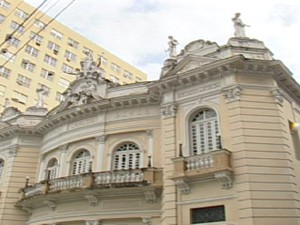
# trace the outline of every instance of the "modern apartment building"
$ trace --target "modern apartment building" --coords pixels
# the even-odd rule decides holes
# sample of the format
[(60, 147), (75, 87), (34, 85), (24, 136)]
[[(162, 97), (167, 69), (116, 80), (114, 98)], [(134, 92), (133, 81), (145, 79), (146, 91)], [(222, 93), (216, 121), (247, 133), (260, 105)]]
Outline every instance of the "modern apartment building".
[(69, 85), (71, 81), (75, 79), (76, 75), (68, 75), (68, 73), (76, 73), (80, 65), (80, 61), (90, 52), (95, 60), (101, 56), (101, 64), (99, 69), (106, 78), (118, 84), (125, 84), (143, 81), (147, 79), (146, 74), (103, 48), (55, 20), (49, 23), (53, 19), (39, 10), (29, 18), (29, 15), (36, 9), (22, 0), (0, 0), (0, 108), (0, 112), (8, 105), (16, 107), (22, 111), (27, 107), (35, 105), (37, 101), (37, 95), (36, 90), (42, 86), (48, 91), (44, 106), (50, 109), (57, 105), (63, 98), (62, 94)]
[(30, 107), (23, 114), (11, 106), (5, 109), (0, 120), (0, 225), (185, 225), (196, 224), (209, 225), (300, 225), (300, 149), (299, 132), (293, 124), (300, 121), (300, 86), (293, 78), (288, 68), (279, 60), (275, 60), (272, 53), (261, 41), (244, 36), (242, 30), (235, 35), (225, 45), (203, 40), (194, 40), (186, 46), (179, 56), (170, 51), (170, 58), (165, 60), (159, 80), (118, 86), (105, 79), (101, 79), (87, 67), (80, 71), (81, 77), (70, 84), (68, 95), (62, 103), (48, 113), (41, 107)]

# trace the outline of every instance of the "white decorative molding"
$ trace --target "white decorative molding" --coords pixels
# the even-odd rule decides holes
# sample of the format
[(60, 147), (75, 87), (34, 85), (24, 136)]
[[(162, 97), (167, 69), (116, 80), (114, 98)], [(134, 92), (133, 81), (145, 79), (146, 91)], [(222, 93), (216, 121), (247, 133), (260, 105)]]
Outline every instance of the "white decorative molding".
[(150, 217), (144, 217), (146, 218), (142, 218), (142, 223), (148, 225), (152, 225), (152, 218)]
[(60, 149), (61, 153), (66, 153), (68, 148), (68, 144), (64, 144), (64, 145), (59, 146), (59, 151)]
[(101, 225), (101, 221), (97, 220), (86, 220), (85, 223), (87, 225)]
[(170, 104), (161, 108), (161, 115), (164, 117), (162, 118), (166, 118), (175, 117), (176, 116), (177, 108), (175, 104), (173, 103)]
[(18, 145), (15, 145), (8, 148), (8, 153), (9, 157), (15, 157), (17, 154), (19, 147)]
[(283, 94), (280, 89), (273, 89), (275, 90), (271, 90), (271, 92), (275, 99), (276, 103), (280, 105), (281, 107), (284, 100), (284, 98)]
[[(190, 200), (179, 201), (178, 200), (177, 205), (188, 205), (193, 204), (204, 203), (218, 201), (222, 201), (236, 198), (237, 196), (233, 194), (229, 194), (231, 195), (218, 196), (214, 197), (209, 197), (201, 198)], [(206, 179), (205, 183), (207, 181)]]
[(106, 135), (101, 135), (96, 137), (95, 136), (95, 140), (100, 143), (105, 143), (106, 137)]
[(223, 189), (227, 189), (231, 188), (233, 184), (232, 173), (228, 171), (220, 171), (222, 172), (218, 172), (214, 174), (214, 176), (220, 183)]
[(87, 201), (89, 202), (89, 205), (95, 207), (98, 203), (98, 199), (95, 195), (89, 194), (87, 195), (85, 195), (84, 198), (88, 200)]
[(226, 101), (226, 102), (230, 102), (240, 100), (240, 96), (241, 94), (242, 88), (238, 86), (233, 86), (235, 87), (230, 87), (232, 88), (225, 90), (227, 91), (225, 95)]
[(176, 180), (175, 183), (179, 190), (181, 194), (185, 194), (184, 195), (192, 193), (191, 192), (190, 187), (188, 183), (183, 179), (178, 179), (180, 180)]
[(148, 136), (151, 137), (153, 136), (153, 130), (146, 130)]
[(54, 201), (46, 200), (42, 202), (45, 204), (53, 211), (56, 209), (56, 203)]
[(154, 190), (148, 190), (144, 192), (144, 195), (147, 203), (155, 203), (157, 200), (157, 196)]

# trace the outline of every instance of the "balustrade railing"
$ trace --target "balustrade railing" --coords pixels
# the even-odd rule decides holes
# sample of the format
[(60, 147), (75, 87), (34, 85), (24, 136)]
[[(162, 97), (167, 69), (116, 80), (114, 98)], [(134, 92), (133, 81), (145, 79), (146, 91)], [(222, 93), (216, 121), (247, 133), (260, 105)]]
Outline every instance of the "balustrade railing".
[(53, 179), (34, 184), (21, 189), (22, 194), (21, 199), (43, 194), (60, 192), (63, 191), (71, 191), (75, 189), (84, 189), (91, 188), (95, 189), (111, 187), (118, 186), (118, 187), (123, 185), (125, 187), (138, 185), (137, 186), (149, 185), (155, 183), (160, 185), (162, 181), (162, 172), (160, 169), (148, 168), (144, 168), (142, 169), (131, 170), (111, 171), (98, 172), (92, 173), (88, 173)]
[(205, 156), (196, 156), (189, 158), (186, 159), (186, 163), (187, 169), (188, 171), (201, 169), (206, 168), (213, 167), (214, 165), (214, 159), (212, 155), (207, 155)]

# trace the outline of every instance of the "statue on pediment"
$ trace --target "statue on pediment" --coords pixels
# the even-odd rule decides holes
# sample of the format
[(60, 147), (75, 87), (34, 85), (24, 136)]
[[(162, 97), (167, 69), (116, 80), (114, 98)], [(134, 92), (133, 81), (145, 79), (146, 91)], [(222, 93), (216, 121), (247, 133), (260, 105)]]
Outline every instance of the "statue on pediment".
[(234, 36), (237, 37), (246, 37), (245, 31), (245, 27), (250, 27), (250, 26), (243, 23), (240, 17), (241, 15), (240, 13), (236, 13), (234, 18), (232, 18), (232, 20), (234, 24), (234, 30), (235, 28)]
[(173, 38), (173, 36), (169, 36), (168, 38), (169, 38), (168, 46), (170, 47), (166, 50), (164, 51), (169, 52), (169, 58), (172, 59), (176, 59), (177, 56), (176, 47), (179, 43), (178, 41)]
[(48, 92), (47, 88), (43, 85), (41, 85), (41, 87), (37, 89), (36, 90), (36, 91), (38, 95), (38, 100), (36, 104), (36, 107), (38, 108), (42, 108), (44, 107), (45, 99), (46, 95), (47, 97)]

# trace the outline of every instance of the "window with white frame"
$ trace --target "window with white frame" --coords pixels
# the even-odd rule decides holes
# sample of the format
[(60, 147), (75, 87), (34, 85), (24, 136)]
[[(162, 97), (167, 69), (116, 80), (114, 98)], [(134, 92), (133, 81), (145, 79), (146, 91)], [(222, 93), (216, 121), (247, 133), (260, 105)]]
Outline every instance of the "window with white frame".
[(68, 88), (70, 84), (70, 82), (62, 78), (59, 79), (59, 84), (61, 87)]
[(2, 174), (5, 174), (3, 173), (4, 169), (4, 160), (0, 158), (0, 180), (2, 176)]
[(31, 79), (23, 75), (19, 74), (18, 73), (17, 83), (22, 86), (27, 87), (29, 88), (31, 83)]
[(53, 71), (45, 70), (47, 69), (42, 69), (41, 72), (40, 76), (48, 80), (52, 81), (54, 77), (55, 73)]
[(16, 102), (26, 105), (28, 97), (28, 96), (18, 91), (13, 91), (12, 97), (11, 99)]
[(34, 41), (35, 41), (36, 45), (40, 46), (43, 40), (43, 37), (40, 35), (34, 32), (31, 32), (30, 35), (30, 39)]
[(2, 98), (5, 94), (6, 90), (6, 86), (4, 86), (0, 84), (0, 95)]
[(44, 29), (46, 25), (45, 23), (37, 19), (34, 21), (34, 26), (35, 26), (41, 29)]
[(36, 66), (36, 65), (32, 63), (28, 60), (23, 59), (21, 63), (21, 67), (28, 71), (33, 72), (34, 72), (34, 70)]
[(55, 67), (57, 62), (57, 59), (54, 58), (48, 55), (45, 55), (44, 62), (48, 63), (50, 65)]
[(46, 175), (45, 179), (48, 180), (54, 179), (58, 177), (58, 163), (57, 159), (54, 158), (50, 160), (47, 166), (46, 172), (45, 177)]
[(14, 62), (16, 58), (16, 56), (12, 53), (10, 52), (6, 49), (2, 49), (1, 52), (0, 56), (6, 60), (6, 61), (10, 62)]
[(12, 37), (8, 40), (8, 44), (10, 44), (12, 46), (17, 47), (15, 48), (19, 47), (20, 43), (20, 40), (14, 37)]
[(23, 33), (25, 31), (25, 27), (21, 25), (14, 21), (12, 21), (10, 27), (14, 30), (15, 30), (19, 33)]
[(113, 166), (112, 166), (114, 170), (131, 169), (137, 169), (141, 167), (141, 151), (139, 147), (134, 143), (129, 142), (131, 143), (125, 143), (119, 146), (115, 151), (113, 157)]
[(66, 64), (63, 64), (62, 67), (62, 71), (66, 73), (70, 73), (74, 72), (74, 68)]
[(72, 47), (73, 48), (77, 49), (79, 45), (79, 42), (78, 42), (71, 38), (68, 38), (68, 45)]
[(56, 98), (55, 96), (56, 101), (61, 102), (65, 100), (65, 98), (63, 94), (59, 92), (56, 92)]
[(143, 80), (139, 77), (136, 77), (136, 82), (139, 82)]
[(30, 55), (34, 57), (38, 57), (39, 51), (39, 50), (29, 45), (27, 45), (25, 49), (25, 52)]
[(133, 74), (130, 72), (125, 70), (123, 74), (123, 78), (124, 77), (131, 80), (133, 79)]
[(48, 48), (48, 49), (52, 50), (54, 54), (58, 54), (59, 52), (60, 46), (57, 44), (51, 41), (49, 41), (47, 46)]
[(116, 72), (119, 73), (121, 71), (121, 67), (118, 65), (114, 63), (111, 63), (111, 69)]
[(27, 13), (24, 11), (18, 8), (16, 9), (14, 14), (18, 17), (24, 20), (25, 19), (28, 17), (28, 13)]
[(9, 78), (11, 74), (11, 70), (5, 67), (0, 67), (0, 76), (1, 76), (8, 79)]
[(2, 23), (5, 19), (6, 17), (4, 15), (0, 14), (0, 23)]
[(120, 84), (120, 79), (117, 77), (113, 75), (110, 75), (110, 80), (114, 83)]
[(8, 10), (10, 6), (10, 3), (4, 0), (0, 0), (0, 7), (5, 9)]
[(50, 35), (60, 40), (62, 39), (63, 35), (62, 33), (54, 29), (52, 29), (50, 33)]
[(73, 53), (67, 50), (65, 52), (65, 58), (69, 61), (75, 61), (76, 59), (76, 55)]
[(91, 168), (91, 155), (89, 151), (85, 149), (82, 149), (76, 153), (73, 159), (71, 171), (71, 174), (74, 175), (84, 173), (88, 173)]
[(219, 126), (218, 121), (217, 114), (214, 110), (210, 109), (203, 109), (194, 114), (190, 122), (190, 132), (192, 152), (191, 152), (193, 155), (197, 155), (207, 153), (211, 151), (219, 149), (220, 144), (219, 131)]

